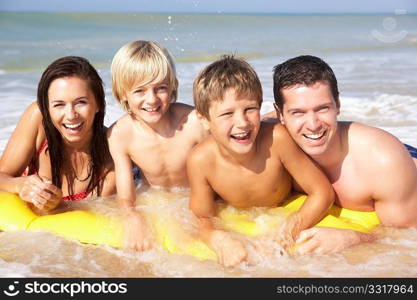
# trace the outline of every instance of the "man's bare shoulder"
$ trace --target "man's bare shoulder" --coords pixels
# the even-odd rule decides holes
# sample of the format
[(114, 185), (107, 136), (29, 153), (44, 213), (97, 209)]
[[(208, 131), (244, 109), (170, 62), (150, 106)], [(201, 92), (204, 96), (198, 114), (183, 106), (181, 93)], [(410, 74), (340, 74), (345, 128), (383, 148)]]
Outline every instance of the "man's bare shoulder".
[[(385, 130), (378, 128), (355, 122), (347, 123), (349, 122), (342, 122), (339, 124), (341, 130), (346, 133), (348, 138), (349, 150), (360, 155), (365, 158), (365, 159), (370, 167), (372, 161), (373, 162), (380, 167), (383, 165), (390, 165), (399, 163), (400, 161), (407, 160), (409, 155), (400, 140)], [(411, 157), (408, 158), (411, 162)]]

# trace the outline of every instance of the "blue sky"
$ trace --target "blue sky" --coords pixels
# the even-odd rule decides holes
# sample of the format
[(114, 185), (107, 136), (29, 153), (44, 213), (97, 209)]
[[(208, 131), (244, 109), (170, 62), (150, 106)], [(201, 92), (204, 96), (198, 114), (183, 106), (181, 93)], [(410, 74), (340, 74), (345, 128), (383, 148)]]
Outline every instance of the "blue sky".
[(413, 0), (350, 0), (346, 1), (328, 0), (68, 0), (0, 0), (0, 11), (53, 11), (76, 12), (168, 12), (213, 13), (231, 13), (235, 12), (250, 13), (393, 13), (397, 11), (405, 11), (408, 13), (417, 13), (417, 1)]

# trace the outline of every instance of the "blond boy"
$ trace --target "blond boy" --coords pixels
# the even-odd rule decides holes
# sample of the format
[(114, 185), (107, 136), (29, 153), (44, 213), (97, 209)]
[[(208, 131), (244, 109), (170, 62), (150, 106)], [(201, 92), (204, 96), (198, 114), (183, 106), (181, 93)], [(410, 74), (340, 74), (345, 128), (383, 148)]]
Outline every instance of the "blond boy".
[(334, 192), (326, 177), (297, 146), (282, 125), (261, 123), (259, 113), (262, 100), (262, 90), (260, 82), (255, 72), (249, 64), (242, 60), (228, 55), (205, 68), (195, 80), (193, 89), (195, 106), (205, 127), (210, 130), (211, 135), (193, 149), (187, 161), (187, 169), (191, 187), (190, 208), (199, 219), (199, 236), (217, 253), (220, 263), (226, 266), (236, 265), (246, 258), (247, 253), (242, 243), (224, 231), (215, 229), (211, 218), (215, 215), (215, 200), (217, 196), (235, 207), (246, 208), (257, 206), (271, 207), (279, 205), (291, 192), (294, 179), (308, 195), (306, 202), (294, 216), (288, 219), (283, 228), (293, 239), (302, 230), (314, 225), (324, 216), (334, 199)]
[(134, 41), (123, 46), (116, 54), (111, 64), (113, 95), (127, 112), (110, 128), (109, 139), (110, 151), (115, 163), (117, 197), (120, 205), (126, 213), (126, 219), (127, 247), (139, 250), (145, 250), (153, 246), (152, 237), (140, 213), (135, 210), (136, 193), (134, 181), (131, 170), (135, 164), (139, 167), (146, 182), (152, 186), (167, 187), (183, 187), (188, 186), (188, 181), (185, 164), (188, 153), (192, 147), (204, 138), (207, 134), (197, 117), (193, 107), (175, 102), (177, 98), (178, 84), (173, 61), (167, 50), (154, 42), (144, 41)]

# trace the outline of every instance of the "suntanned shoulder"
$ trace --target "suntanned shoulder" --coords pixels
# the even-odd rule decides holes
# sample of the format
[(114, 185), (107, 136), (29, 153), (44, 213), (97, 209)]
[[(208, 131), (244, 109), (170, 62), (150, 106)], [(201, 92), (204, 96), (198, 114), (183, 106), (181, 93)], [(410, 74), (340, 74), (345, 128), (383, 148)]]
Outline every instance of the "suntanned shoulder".
[(179, 120), (183, 120), (186, 118), (190, 116), (194, 109), (192, 106), (182, 103), (176, 103), (178, 102), (170, 104), (170, 108), (171, 112), (172, 112), (175, 119), (181, 121)]
[(274, 123), (262, 122), (262, 130), (266, 132), (271, 132), (272, 134), (271, 135), (273, 139), (274, 143), (286, 141), (288, 141), (288, 139), (292, 139), (287, 130), (282, 124), (278, 123)]
[(214, 157), (216, 143), (212, 136), (208, 136), (202, 141), (198, 144), (194, 146), (190, 152), (188, 157), (187, 160), (187, 164), (189, 163), (203, 165), (201, 164), (208, 165), (212, 162), (212, 161)]
[(382, 129), (370, 126), (355, 122), (340, 122), (339, 126), (348, 132), (348, 141), (354, 146), (363, 149), (363, 153), (367, 153), (367, 158), (371, 159), (380, 166), (395, 163), (396, 163), (401, 156), (409, 156), (404, 146), (398, 138), (386, 131)]
[(25, 111), (25, 115), (26, 113), (30, 116), (32, 116), (36, 118), (42, 118), (42, 115), (38, 105), (36, 101), (29, 105)]
[(42, 122), (43, 117), (38, 105), (36, 101), (32, 103), (25, 109), (25, 110), (20, 119), (18, 126), (21, 125), (25, 128), (30, 128), (30, 131), (37, 127), (36, 134), (37, 138), (36, 139), (37, 149), (38, 149), (46, 138)]
[(130, 123), (131, 119), (130, 115), (126, 114), (120, 118), (111, 125), (107, 130), (107, 136), (111, 142), (124, 141), (128, 141), (131, 137), (132, 132), (131, 131), (132, 129)]
[(42, 114), (36, 101), (32, 103), (25, 109), (25, 110), (20, 119), (22, 121), (23, 119), (24, 123), (32, 124), (30, 125), (32, 126), (38, 126), (43, 128), (42, 125)]
[(178, 129), (182, 128), (182, 125), (187, 126), (185, 127), (193, 130), (189, 130), (189, 134), (191, 134), (198, 140), (202, 139), (208, 135), (208, 131), (204, 129), (203, 125), (198, 117), (197, 112), (194, 107), (186, 104), (180, 103), (172, 103), (172, 110), (174, 118), (177, 121), (173, 124), (177, 124), (174, 126)]

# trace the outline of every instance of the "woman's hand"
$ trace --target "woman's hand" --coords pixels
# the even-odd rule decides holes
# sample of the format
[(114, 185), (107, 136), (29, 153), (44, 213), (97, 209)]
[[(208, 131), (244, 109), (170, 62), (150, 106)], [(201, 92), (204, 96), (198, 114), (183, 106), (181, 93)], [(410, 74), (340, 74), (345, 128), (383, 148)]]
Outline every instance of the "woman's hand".
[(29, 176), (21, 177), (22, 182), (20, 186), (18, 194), (24, 201), (32, 203), (34, 206), (43, 211), (49, 211), (57, 207), (62, 197), (62, 190), (53, 185), (51, 181), (46, 178), (42, 177), (38, 175), (31, 175)]

